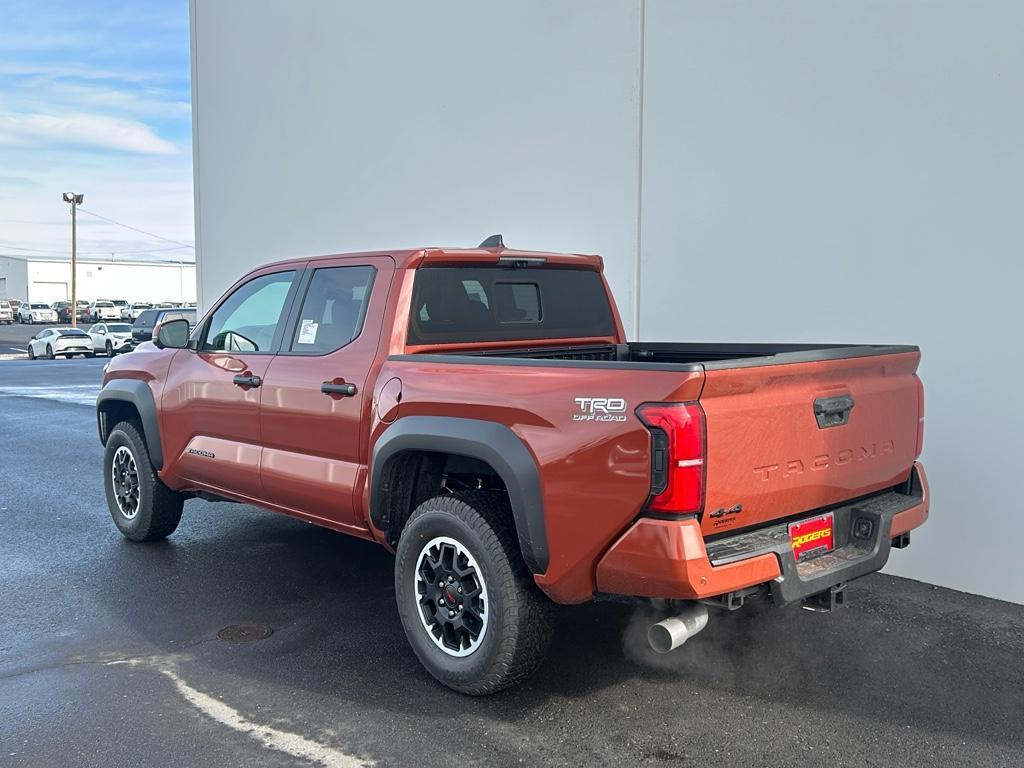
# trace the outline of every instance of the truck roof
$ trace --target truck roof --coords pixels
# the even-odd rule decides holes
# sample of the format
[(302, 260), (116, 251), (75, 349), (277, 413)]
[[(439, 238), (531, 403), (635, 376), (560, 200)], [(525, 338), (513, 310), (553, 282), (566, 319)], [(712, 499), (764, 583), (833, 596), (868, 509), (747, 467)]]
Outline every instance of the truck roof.
[(369, 251), (363, 252), (328, 254), (290, 259), (274, 262), (265, 266), (276, 266), (339, 258), (363, 259), (370, 257), (389, 256), (395, 259), (398, 268), (404, 269), (410, 268), (414, 269), (425, 265), (469, 263), (497, 263), (498, 259), (527, 259), (532, 260), (543, 259), (545, 263), (562, 265), (603, 271), (603, 259), (597, 255), (556, 253), (539, 251), (531, 251), (503, 248), (452, 248), (425, 247), (409, 249)]

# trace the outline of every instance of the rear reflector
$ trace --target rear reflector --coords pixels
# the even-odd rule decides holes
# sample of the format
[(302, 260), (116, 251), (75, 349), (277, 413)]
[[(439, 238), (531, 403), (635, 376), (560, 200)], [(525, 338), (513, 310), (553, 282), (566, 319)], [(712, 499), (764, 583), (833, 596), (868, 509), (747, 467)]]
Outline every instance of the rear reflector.
[(915, 457), (919, 458), (923, 450), (924, 432), (925, 404), (924, 388), (920, 379), (915, 374), (915, 380), (917, 385), (918, 397), (918, 425)]
[(647, 508), (653, 511), (685, 514), (700, 512), (704, 503), (705, 453), (705, 422), (703, 410), (697, 402), (689, 403), (658, 403), (641, 405), (636, 414), (652, 433), (652, 471), (651, 494)]

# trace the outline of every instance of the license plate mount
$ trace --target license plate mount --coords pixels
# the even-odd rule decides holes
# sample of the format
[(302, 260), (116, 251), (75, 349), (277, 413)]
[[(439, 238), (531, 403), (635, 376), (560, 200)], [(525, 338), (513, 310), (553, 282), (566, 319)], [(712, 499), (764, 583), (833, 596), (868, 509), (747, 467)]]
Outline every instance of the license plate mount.
[(833, 513), (829, 512), (815, 517), (790, 523), (788, 528), (794, 559), (799, 562), (830, 551), (834, 549), (834, 524)]

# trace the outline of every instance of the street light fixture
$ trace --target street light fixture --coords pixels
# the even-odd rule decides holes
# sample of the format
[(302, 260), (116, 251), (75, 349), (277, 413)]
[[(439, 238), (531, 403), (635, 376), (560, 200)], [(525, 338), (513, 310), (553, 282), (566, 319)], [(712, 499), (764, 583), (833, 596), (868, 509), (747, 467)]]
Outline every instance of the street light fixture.
[(77, 291), (76, 268), (76, 247), (77, 243), (76, 222), (76, 210), (77, 206), (83, 203), (84, 195), (71, 192), (65, 192), (62, 196), (63, 202), (71, 204), (72, 236), (71, 261), (71, 301), (69, 313), (70, 321), (72, 327), (77, 327)]

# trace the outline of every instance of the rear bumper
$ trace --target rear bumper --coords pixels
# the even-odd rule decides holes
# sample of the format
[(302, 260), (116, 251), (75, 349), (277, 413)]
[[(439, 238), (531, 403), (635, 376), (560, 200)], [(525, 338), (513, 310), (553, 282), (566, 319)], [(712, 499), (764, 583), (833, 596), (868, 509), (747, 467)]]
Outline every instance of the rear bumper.
[[(696, 518), (677, 520), (639, 519), (610, 549), (597, 565), (597, 588), (602, 593), (673, 599), (707, 599), (767, 583), (776, 602), (787, 604), (883, 568), (888, 559), (892, 542), (920, 525), (928, 518), (929, 498), (927, 481), (922, 465), (915, 463), (907, 487), (882, 493), (831, 510), (834, 515), (835, 550), (797, 564), (790, 545), (787, 522), (706, 543)], [(863, 530), (869, 522), (871, 531), (866, 537)], [(861, 536), (853, 534), (857, 522)]]

